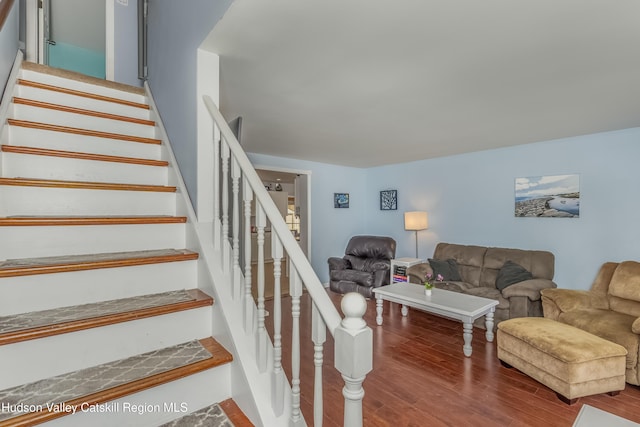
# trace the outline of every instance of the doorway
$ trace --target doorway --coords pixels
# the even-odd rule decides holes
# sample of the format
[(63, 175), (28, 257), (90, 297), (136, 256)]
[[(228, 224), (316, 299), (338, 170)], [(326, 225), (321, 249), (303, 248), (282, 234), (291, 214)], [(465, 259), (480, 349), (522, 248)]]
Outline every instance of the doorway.
[(25, 30), (27, 60), (54, 67), (68, 70), (103, 79), (112, 77), (113, 72), (109, 73), (113, 55), (113, 31), (107, 31), (108, 27), (113, 30), (114, 12), (114, 0), (25, 0), (25, 13), (20, 24)]
[[(310, 171), (297, 170), (259, 166), (255, 166), (257, 173), (280, 211), (292, 234), (296, 239), (306, 257), (310, 258)], [(270, 257), (270, 247), (265, 257), (265, 298), (271, 298), (274, 292), (273, 261)], [(289, 265), (286, 258), (282, 261), (281, 269), (282, 273), (280, 281), (281, 292), (283, 296), (289, 294)], [(270, 245), (270, 231), (268, 228), (265, 233), (265, 253)], [(252, 280), (254, 298), (257, 294), (255, 276)], [(252, 236), (252, 254), (257, 247), (253, 242), (256, 236)], [(256, 269), (252, 267), (252, 274), (255, 274)]]

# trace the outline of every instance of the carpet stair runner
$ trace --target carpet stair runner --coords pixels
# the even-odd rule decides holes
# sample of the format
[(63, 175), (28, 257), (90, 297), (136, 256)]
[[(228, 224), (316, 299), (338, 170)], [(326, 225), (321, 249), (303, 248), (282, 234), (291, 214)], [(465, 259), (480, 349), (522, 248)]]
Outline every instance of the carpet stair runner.
[[(4, 407), (0, 415), (0, 427), (47, 421), (77, 412), (89, 411), (91, 406), (97, 406), (142, 389), (158, 385), (232, 361), (232, 356), (218, 343), (212, 337), (196, 341), (192, 341), (69, 373), (0, 391), (0, 401)], [(104, 406), (115, 412), (131, 410), (116, 403), (112, 407)]]

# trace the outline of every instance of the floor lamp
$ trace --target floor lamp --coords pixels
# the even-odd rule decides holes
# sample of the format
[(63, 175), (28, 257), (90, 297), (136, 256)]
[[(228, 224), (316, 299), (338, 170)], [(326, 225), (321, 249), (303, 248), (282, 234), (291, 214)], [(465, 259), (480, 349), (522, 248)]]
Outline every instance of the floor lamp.
[(427, 212), (417, 211), (413, 211), (411, 212), (404, 212), (404, 222), (405, 230), (414, 231), (415, 233), (415, 237), (416, 253), (415, 257), (418, 258), (418, 231), (428, 229), (428, 221)]

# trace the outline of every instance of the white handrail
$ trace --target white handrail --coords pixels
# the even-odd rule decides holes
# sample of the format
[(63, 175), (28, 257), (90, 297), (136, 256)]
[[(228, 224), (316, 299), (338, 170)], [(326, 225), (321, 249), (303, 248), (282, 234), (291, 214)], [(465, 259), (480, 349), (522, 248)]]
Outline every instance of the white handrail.
[(225, 141), (242, 171), (244, 180), (248, 181), (257, 199), (260, 203), (272, 227), (280, 238), (282, 244), (299, 274), (302, 282), (313, 300), (315, 305), (331, 334), (334, 335), (341, 322), (341, 317), (327, 294), (323, 286), (305, 255), (283, 220), (281, 214), (262, 183), (253, 166), (222, 115), (209, 96), (205, 95), (203, 99), (206, 107), (215, 123), (219, 128), (221, 136)]
[[(312, 340), (314, 344), (315, 379), (314, 384), (314, 425), (321, 427), (323, 418), (322, 387), (322, 352), (327, 328), (334, 339), (334, 363), (345, 382), (343, 393), (345, 399), (344, 426), (361, 427), (363, 422), (362, 401), (364, 394), (362, 384), (367, 374), (372, 368), (372, 331), (363, 319), (367, 304), (361, 294), (349, 293), (342, 298), (341, 307), (346, 318), (342, 319), (280, 213), (232, 131), (210, 97), (203, 96), (204, 103), (220, 136), (213, 139), (215, 157), (211, 166), (217, 179), (214, 189), (214, 247), (218, 250), (222, 270), (231, 276), (233, 301), (241, 302), (235, 297), (245, 295), (238, 308), (244, 312), (244, 332), (255, 337), (255, 367), (259, 373), (269, 373), (272, 414), (277, 417), (288, 415), (290, 426), (306, 426), (300, 412), (300, 338), (299, 323), (302, 286), (306, 288), (313, 301), (312, 318)], [(245, 235), (245, 279), (241, 280), (239, 237), (239, 181), (242, 180), (245, 215), (245, 234), (250, 217), (251, 199), (255, 195), (255, 226), (257, 230), (257, 322), (254, 330), (252, 312), (254, 307), (250, 292), (251, 256), (250, 241)], [(290, 289), (292, 310), (291, 389), (285, 378), (282, 363), (282, 315), (280, 294), (281, 262), (284, 256), (283, 248), (287, 252), (291, 270)], [(271, 256), (273, 260), (274, 296), (273, 309), (273, 343), (269, 342), (265, 319), (265, 229), (268, 219), (271, 226)], [(229, 217), (230, 197), (232, 197), (233, 216)], [(290, 398), (285, 409), (285, 394)], [(233, 232), (230, 236), (230, 219)], [(220, 210), (219, 196), (222, 201)]]

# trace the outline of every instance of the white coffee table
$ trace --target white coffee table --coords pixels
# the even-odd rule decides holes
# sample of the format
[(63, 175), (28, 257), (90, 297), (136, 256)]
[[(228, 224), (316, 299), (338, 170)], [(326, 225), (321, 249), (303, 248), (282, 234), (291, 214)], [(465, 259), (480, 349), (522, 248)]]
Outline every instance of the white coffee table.
[(424, 291), (424, 286), (411, 283), (396, 283), (373, 289), (376, 299), (377, 324), (382, 326), (383, 300), (402, 304), (401, 314), (407, 316), (409, 307), (441, 316), (461, 321), (463, 325), (463, 337), (464, 341), (463, 350), (465, 356), (470, 357), (472, 353), (472, 345), (473, 321), (485, 315), (486, 330), (485, 334), (487, 341), (492, 342), (494, 338), (493, 329), (494, 323), (493, 319), (495, 308), (498, 304), (496, 300), (433, 288), (431, 296), (427, 297)]

